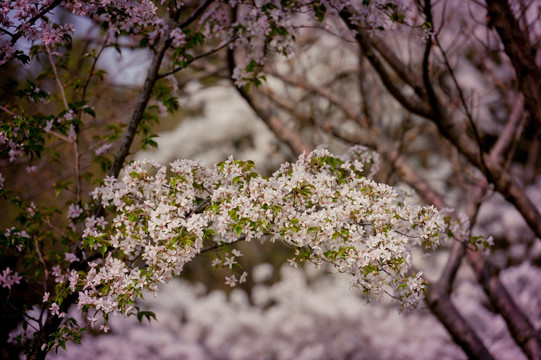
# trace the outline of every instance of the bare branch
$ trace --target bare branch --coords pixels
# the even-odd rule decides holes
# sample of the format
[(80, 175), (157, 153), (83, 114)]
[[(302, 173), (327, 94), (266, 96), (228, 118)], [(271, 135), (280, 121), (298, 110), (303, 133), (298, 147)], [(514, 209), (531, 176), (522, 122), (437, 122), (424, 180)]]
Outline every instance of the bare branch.
[(370, 38), (369, 41), (371, 47), (375, 49), (403, 81), (414, 90), (417, 95), (422, 99), (426, 99), (426, 92), (424, 88), (422, 83), (418, 77), (414, 76), (414, 72), (405, 65), (391, 50), (384, 41), (380, 41), (380, 39)]
[(64, 87), (60, 79), (50, 50), (47, 46), (46, 49), (48, 56), (55, 78), (57, 84), (62, 97), (62, 100), (66, 110), (69, 110), (69, 107), (64, 89)]
[(397, 101), (405, 108), (415, 114), (425, 117), (432, 117), (432, 110), (428, 105), (428, 104), (403, 93), (403, 92), (393, 79), (391, 75), (379, 58), (373, 50), (368, 39), (368, 36), (361, 31), (357, 31), (355, 38), (361, 47), (364, 55), (377, 72), (381, 80), (386, 88)]
[[(287, 145), (296, 156), (304, 152), (309, 153), (313, 147), (306, 143), (301, 137), (299, 133), (287, 125), (270, 111), (260, 104), (258, 104), (257, 100), (254, 96), (250, 96), (246, 90), (235, 85), (235, 87), (241, 96), (242, 96), (257, 115), (277, 137)], [(228, 57), (230, 74), (232, 74), (235, 64), (233, 50), (228, 50)]]
[(433, 285), (427, 289), (425, 300), (431, 311), (445, 327), (449, 332), (454, 340), (465, 352), (470, 359), (493, 359), (493, 357), (488, 351), (481, 340), (465, 320), (452, 303), (448, 295), (437, 286)]
[(512, 147), (512, 143), (520, 136), (519, 128), (524, 119), (523, 114), (523, 107), (524, 105), (523, 96), (518, 95), (515, 100), (508, 120), (496, 143), (495, 143), (490, 152), (490, 156), (495, 162), (503, 158), (506, 152)]
[(522, 349), (529, 359), (541, 359), (541, 338), (526, 315), (520, 310), (498, 277), (498, 272), (494, 266), (489, 262), (484, 260), (480, 254), (468, 249), (467, 252), (467, 258), (474, 269), (478, 279), (490, 299), (491, 303), (503, 317), (515, 341)]
[(541, 108), (539, 105), (539, 99), (541, 99), (541, 69), (537, 64), (535, 58), (536, 49), (532, 45), (527, 33), (523, 32), (518, 21), (515, 17), (511, 8), (507, 0), (486, 0), (488, 25), (489, 28), (495, 28), (502, 42), (505, 52), (509, 58), (515, 70), (518, 87), (523, 94), (526, 107), (537, 124), (541, 124)]

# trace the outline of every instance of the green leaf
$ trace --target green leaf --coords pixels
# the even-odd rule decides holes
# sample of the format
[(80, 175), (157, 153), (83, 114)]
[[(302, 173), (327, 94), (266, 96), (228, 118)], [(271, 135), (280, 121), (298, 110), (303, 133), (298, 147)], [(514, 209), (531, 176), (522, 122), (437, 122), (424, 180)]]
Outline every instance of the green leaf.
[(314, 15), (318, 22), (322, 22), (324, 20), (326, 12), (326, 7), (323, 5), (314, 5)]
[(139, 322), (142, 322), (142, 320), (145, 316), (150, 323), (152, 317), (155, 321), (156, 319), (156, 314), (150, 311), (138, 311), (137, 315), (136, 315)]
[(83, 111), (86, 113), (95, 118), (96, 117), (96, 113), (95, 112), (92, 108), (86, 107), (85, 108), (84, 106)]

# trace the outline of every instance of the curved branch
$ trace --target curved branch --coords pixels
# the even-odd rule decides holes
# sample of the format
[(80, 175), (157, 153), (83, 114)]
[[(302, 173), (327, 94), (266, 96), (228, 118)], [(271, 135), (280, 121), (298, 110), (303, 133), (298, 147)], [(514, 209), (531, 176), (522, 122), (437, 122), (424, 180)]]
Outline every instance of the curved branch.
[(502, 283), (499, 278), (497, 269), (489, 262), (484, 260), (479, 253), (467, 249), (467, 257), (485, 291), (489, 296), (491, 303), (503, 317), (515, 342), (520, 346), (529, 359), (541, 359), (541, 338), (526, 315), (520, 310)]

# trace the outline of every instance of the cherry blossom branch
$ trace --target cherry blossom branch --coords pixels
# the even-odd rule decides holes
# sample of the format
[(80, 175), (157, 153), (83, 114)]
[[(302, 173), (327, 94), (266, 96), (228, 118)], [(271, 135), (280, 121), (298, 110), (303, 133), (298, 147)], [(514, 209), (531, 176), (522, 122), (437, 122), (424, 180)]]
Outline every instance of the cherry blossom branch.
[(200, 17), (204, 12), (215, 0), (206, 0), (193, 14), (184, 20), (179, 24), (177, 26), (178, 28), (183, 29), (190, 25), (192, 23)]
[(11, 44), (14, 45), (20, 37), (22, 37), (25, 33), (21, 28), (25, 25), (32, 25), (50, 11), (62, 3), (63, 0), (53, 0), (49, 5), (44, 8), (37, 14), (23, 24), (19, 25), (17, 28), (17, 32), (12, 36), (11, 40)]
[(242, 235), (235, 240), (227, 242), (228, 243), (220, 243), (213, 245), (201, 248), (202, 249), (198, 252), (200, 253), (204, 253), (222, 248), (225, 246), (226, 246), (240, 242), (246, 240), (246, 236)]

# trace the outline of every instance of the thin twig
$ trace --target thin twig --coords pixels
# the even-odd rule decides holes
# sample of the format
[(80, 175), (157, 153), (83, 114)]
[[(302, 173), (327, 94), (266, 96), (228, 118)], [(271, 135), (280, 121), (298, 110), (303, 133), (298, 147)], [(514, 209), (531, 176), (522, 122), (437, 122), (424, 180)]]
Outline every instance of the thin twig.
[(109, 35), (107, 34), (100, 49), (98, 53), (95, 57), (90, 70), (89, 75), (83, 87), (83, 89), (81, 99), (84, 100), (85, 98), (87, 89), (91, 79), (92, 78), (94, 74), (94, 70), (97, 64), (97, 62), (105, 48), (109, 37)]
[(199, 251), (199, 253), (203, 253), (211, 251), (222, 248), (223, 247), (229, 245), (234, 244), (238, 242), (243, 241), (247, 238), (245, 237), (247, 236), (243, 235), (238, 238), (230, 242), (224, 243), (220, 243), (213, 245), (208, 246), (203, 248)]
[(55, 79), (61, 93), (63, 102), (64, 105), (66, 110), (69, 110), (69, 106), (67, 100), (64, 89), (64, 87), (60, 79), (50, 50), (48, 46), (47, 45), (46, 49), (51, 66), (53, 70), (54, 76), (55, 74)]
[(213, 54), (226, 47), (236, 40), (237, 38), (238, 37), (233, 37), (233, 38), (225, 42), (219, 46), (199, 55), (196, 56), (184, 62), (183, 66), (181, 67), (174, 68), (174, 69), (162, 74), (158, 74), (158, 78), (163, 78), (173, 74), (183, 69), (192, 63), (200, 59), (208, 56)]
[(1, 105), (0, 104), (0, 109), (12, 116), (16, 116), (16, 114), (7, 108)]

